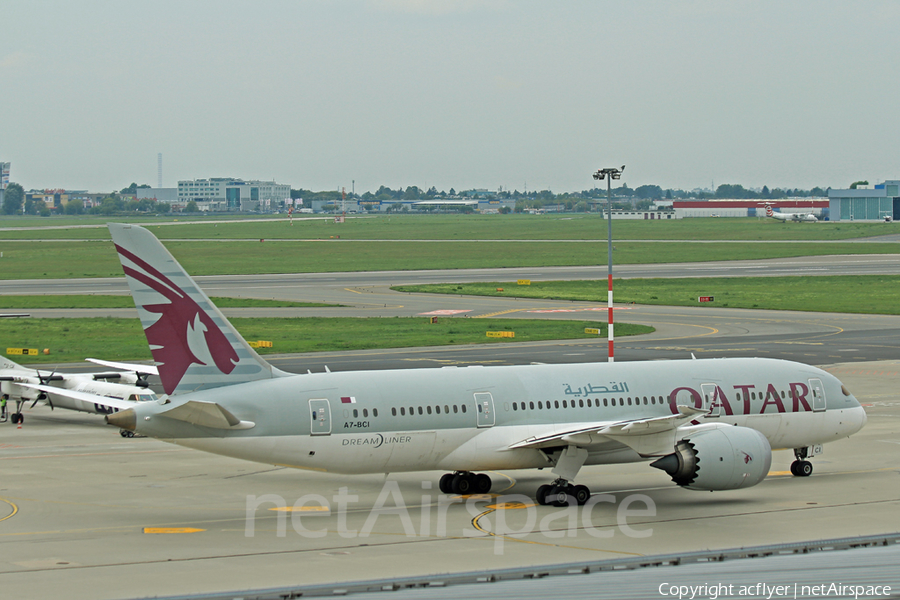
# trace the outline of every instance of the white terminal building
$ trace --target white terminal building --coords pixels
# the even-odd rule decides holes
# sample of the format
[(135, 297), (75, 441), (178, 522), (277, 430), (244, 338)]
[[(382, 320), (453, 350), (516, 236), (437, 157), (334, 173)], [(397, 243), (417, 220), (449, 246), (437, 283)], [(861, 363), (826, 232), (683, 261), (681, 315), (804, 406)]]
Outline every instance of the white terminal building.
[(245, 181), (233, 178), (211, 178), (179, 181), (177, 189), (177, 203), (185, 205), (193, 200), (201, 211), (265, 211), (281, 209), (290, 198), (290, 185), (280, 184), (273, 181)]

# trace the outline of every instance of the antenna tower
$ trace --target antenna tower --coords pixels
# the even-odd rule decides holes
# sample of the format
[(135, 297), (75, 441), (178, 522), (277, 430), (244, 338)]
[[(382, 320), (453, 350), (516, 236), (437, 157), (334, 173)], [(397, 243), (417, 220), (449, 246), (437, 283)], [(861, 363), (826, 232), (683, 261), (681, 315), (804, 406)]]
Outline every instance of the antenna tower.
[(158, 153), (158, 189), (163, 187), (162, 164), (162, 153)]

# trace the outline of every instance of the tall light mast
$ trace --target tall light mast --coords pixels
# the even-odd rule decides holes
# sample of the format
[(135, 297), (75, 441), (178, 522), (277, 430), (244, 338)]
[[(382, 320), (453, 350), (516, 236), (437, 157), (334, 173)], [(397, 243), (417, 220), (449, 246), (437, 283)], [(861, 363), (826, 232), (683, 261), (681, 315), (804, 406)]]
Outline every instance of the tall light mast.
[(608, 362), (614, 362), (614, 328), (613, 305), (613, 273), (612, 242), (611, 194), (611, 180), (616, 179), (620, 179), (625, 167), (624, 164), (620, 169), (614, 168), (607, 168), (598, 170), (592, 177), (596, 180), (607, 180), (607, 206), (608, 236)]

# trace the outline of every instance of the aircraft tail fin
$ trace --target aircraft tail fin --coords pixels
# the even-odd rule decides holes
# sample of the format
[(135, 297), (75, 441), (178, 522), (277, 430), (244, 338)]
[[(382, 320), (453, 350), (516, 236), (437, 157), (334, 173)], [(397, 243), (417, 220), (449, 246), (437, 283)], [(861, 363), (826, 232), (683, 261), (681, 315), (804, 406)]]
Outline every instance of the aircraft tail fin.
[(769, 217), (773, 217), (774, 213), (774, 212), (771, 205), (770, 204), (766, 204), (766, 216)]
[(110, 223), (108, 226), (122, 265), (165, 391), (168, 395), (288, 375), (269, 364), (252, 349), (157, 238), (145, 228), (134, 225)]
[(7, 369), (17, 369), (22, 368), (18, 364), (0, 355), (0, 368)]

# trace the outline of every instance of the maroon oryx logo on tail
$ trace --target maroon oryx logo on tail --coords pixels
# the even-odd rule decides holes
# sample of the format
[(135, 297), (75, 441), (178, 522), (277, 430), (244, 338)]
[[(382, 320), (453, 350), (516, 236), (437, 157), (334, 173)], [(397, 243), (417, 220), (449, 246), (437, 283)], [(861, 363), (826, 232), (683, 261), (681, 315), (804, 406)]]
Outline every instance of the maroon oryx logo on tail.
[(123, 265), (124, 274), (144, 284), (165, 297), (170, 302), (158, 304), (146, 304), (142, 306), (148, 312), (160, 314), (160, 318), (144, 330), (154, 359), (158, 363), (159, 373), (165, 392), (171, 394), (176, 388), (191, 364), (209, 365), (213, 363), (223, 374), (230, 374), (239, 360), (235, 351), (220, 329), (198, 304), (168, 278), (149, 264), (124, 248), (116, 245), (117, 252), (143, 271)]

